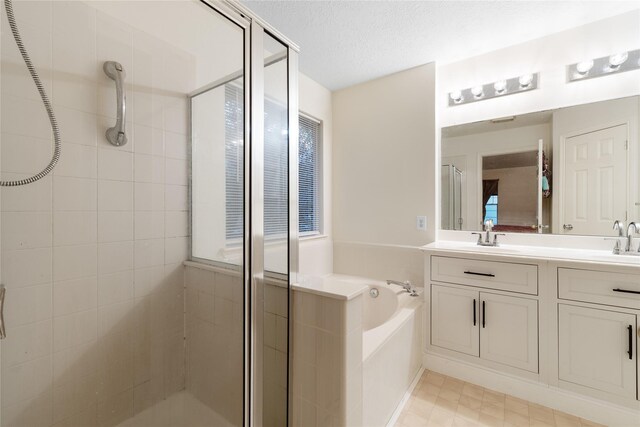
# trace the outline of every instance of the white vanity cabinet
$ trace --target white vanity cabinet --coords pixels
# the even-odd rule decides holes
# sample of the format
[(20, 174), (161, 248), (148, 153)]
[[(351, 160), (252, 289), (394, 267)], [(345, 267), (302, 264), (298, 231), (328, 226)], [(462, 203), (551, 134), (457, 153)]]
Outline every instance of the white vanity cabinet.
[(433, 256), (430, 261), (431, 265), (431, 337), (430, 341), (433, 346), (535, 373), (538, 373), (538, 300), (525, 294), (537, 294), (537, 265), (514, 263), (502, 263), (462, 258)]
[(438, 242), (425, 247), (425, 297), (429, 315), (425, 316), (424, 367), (436, 371), (609, 425), (640, 425), (639, 341), (640, 327), (640, 257), (618, 257), (599, 251), (567, 251), (562, 249), (517, 247), (481, 248), (470, 243), (454, 242)]
[(559, 305), (559, 380), (568, 382), (623, 397), (635, 399), (637, 391), (636, 338), (637, 320), (634, 314), (562, 304)]

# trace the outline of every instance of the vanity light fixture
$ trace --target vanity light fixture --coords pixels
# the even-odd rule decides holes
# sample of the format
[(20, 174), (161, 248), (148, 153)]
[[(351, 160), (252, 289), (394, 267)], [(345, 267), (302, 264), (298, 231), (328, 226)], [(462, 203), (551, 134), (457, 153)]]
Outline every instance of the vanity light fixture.
[(567, 76), (568, 82), (572, 82), (582, 80), (614, 74), (622, 72), (640, 69), (640, 48), (636, 50), (621, 52), (602, 57), (571, 64), (567, 66)]
[(504, 94), (506, 92), (507, 86), (507, 81), (505, 80), (500, 80), (494, 83), (494, 88), (495, 94), (500, 95)]
[(462, 91), (457, 90), (450, 93), (450, 102), (452, 101), (456, 104), (457, 104), (463, 101)]
[(476, 86), (472, 88), (471, 87), (471, 92), (475, 99), (480, 98), (483, 96), (483, 87), (481, 86)]
[(456, 90), (449, 93), (448, 106), (454, 106), (509, 95), (537, 89), (538, 87), (539, 73), (532, 73), (508, 79), (503, 79), (461, 90)]

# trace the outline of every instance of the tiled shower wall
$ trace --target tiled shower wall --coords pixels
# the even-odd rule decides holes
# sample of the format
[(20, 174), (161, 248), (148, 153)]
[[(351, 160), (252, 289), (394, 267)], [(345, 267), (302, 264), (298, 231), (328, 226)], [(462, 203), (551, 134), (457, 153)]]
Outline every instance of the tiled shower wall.
[[(242, 425), (243, 361), (243, 286), (241, 273), (190, 262), (186, 269), (186, 290), (187, 390), (228, 421), (229, 425), (238, 426)], [(286, 284), (269, 278), (264, 287), (264, 334), (263, 351), (264, 359), (263, 426), (286, 426), (287, 394), (288, 312), (288, 292)]]
[[(1, 279), (8, 289), (5, 311), (8, 338), (2, 342), (2, 426), (112, 426), (185, 386), (183, 261), (187, 258), (187, 92), (193, 88), (194, 58), (167, 43), (128, 26), (80, 1), (66, 2), (16, 2), (15, 8), (24, 38), (54, 106), (63, 137), (62, 159), (52, 175), (26, 187), (2, 188)], [(46, 114), (11, 37), (3, 10), (1, 58), (1, 179), (17, 179), (38, 171), (50, 160), (51, 134)], [(101, 70), (105, 60), (118, 60), (126, 71), (128, 145), (117, 149), (104, 139), (104, 131), (115, 122), (115, 85)]]

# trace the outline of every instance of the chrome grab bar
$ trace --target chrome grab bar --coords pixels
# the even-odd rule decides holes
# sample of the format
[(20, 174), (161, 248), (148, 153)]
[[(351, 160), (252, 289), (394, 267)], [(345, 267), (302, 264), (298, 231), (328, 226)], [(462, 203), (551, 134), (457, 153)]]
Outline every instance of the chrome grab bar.
[(114, 61), (106, 61), (103, 65), (103, 70), (108, 77), (115, 81), (116, 85), (117, 109), (117, 118), (115, 126), (106, 130), (106, 137), (109, 142), (116, 146), (121, 146), (127, 144), (127, 138), (125, 132), (126, 108), (126, 102), (124, 88), (124, 79), (126, 74), (121, 64)]
[(4, 285), (0, 285), (0, 339), (5, 339), (6, 337), (5, 325), (4, 320), (4, 304), (6, 292), (6, 289)]

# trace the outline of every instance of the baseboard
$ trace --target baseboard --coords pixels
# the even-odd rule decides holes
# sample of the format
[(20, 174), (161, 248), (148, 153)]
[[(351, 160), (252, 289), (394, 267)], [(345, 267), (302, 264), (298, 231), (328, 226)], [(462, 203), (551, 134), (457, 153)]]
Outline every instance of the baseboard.
[(423, 365), (425, 369), (430, 370), (507, 394), (599, 423), (611, 426), (624, 427), (640, 425), (640, 411), (619, 406), (572, 392), (515, 376), (488, 369), (431, 353), (423, 353)]
[(396, 408), (388, 422), (386, 427), (393, 427), (397, 421), (410, 398), (422, 375), (425, 369), (424, 367), (421, 367), (401, 400), (398, 404)]

